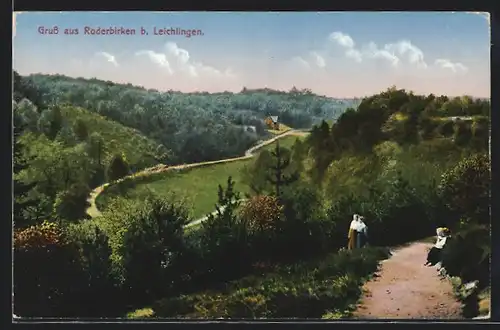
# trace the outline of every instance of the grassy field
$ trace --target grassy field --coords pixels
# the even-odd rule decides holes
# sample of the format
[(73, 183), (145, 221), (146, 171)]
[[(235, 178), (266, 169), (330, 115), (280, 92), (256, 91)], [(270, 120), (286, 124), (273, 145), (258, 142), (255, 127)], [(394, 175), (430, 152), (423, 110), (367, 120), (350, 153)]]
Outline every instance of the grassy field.
[[(127, 198), (137, 198), (143, 195), (147, 190), (161, 196), (169, 196), (173, 194), (178, 198), (186, 201), (187, 205), (191, 210), (191, 215), (193, 219), (198, 219), (213, 211), (217, 200), (217, 191), (219, 183), (224, 186), (229, 175), (235, 182), (235, 189), (243, 194), (250, 192), (249, 187), (242, 182), (242, 172), (245, 167), (253, 162), (255, 158), (243, 160), (184, 170), (179, 172), (175, 171), (165, 172), (159, 179), (152, 182), (140, 183), (125, 192)], [(291, 148), (296, 139), (304, 137), (292, 136), (287, 136), (279, 139), (280, 147)], [(113, 198), (113, 193), (107, 191), (99, 196), (97, 202), (99, 209), (106, 205), (110, 198)], [(262, 149), (272, 150), (275, 146), (275, 142)]]

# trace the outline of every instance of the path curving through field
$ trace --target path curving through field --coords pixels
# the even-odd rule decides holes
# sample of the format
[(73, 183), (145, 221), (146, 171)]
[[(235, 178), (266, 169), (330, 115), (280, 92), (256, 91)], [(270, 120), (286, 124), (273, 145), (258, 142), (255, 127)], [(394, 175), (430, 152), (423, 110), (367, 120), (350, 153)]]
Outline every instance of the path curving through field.
[[(293, 135), (302, 136), (307, 135), (307, 131), (303, 130), (297, 130), (293, 129), (275, 136), (256, 145), (247, 150), (243, 156), (219, 160), (194, 163), (171, 166), (167, 166), (162, 164), (149, 168), (148, 168), (116, 181), (112, 183), (106, 183), (92, 190), (87, 199), (89, 206), (86, 210), (86, 214), (92, 218), (100, 216), (101, 213), (97, 207), (96, 202), (97, 197), (110, 185), (117, 184), (130, 177), (144, 176), (173, 170), (177, 170), (197, 167), (216, 164), (231, 162), (251, 158), (254, 156), (254, 152), (259, 149), (270, 144), (283, 137)], [(198, 223), (206, 218), (201, 218), (192, 222)]]
[(407, 246), (394, 250), (392, 256), (388, 259), (383, 261), (379, 271), (373, 279), (365, 283), (363, 288), (365, 293), (357, 309), (353, 314), (353, 318), (364, 319), (463, 319), (461, 312), (461, 303), (455, 299), (450, 281), (440, 276), (436, 267), (430, 267), (424, 266), (428, 250), (433, 244), (420, 242), (414, 242)]

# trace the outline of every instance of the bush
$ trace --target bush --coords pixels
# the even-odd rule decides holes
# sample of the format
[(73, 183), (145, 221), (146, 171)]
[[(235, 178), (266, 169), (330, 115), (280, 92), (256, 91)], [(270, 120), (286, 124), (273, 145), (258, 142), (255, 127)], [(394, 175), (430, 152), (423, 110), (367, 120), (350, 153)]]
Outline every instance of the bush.
[(233, 279), (249, 270), (252, 261), (250, 247), (250, 234), (245, 222), (238, 216), (236, 211), (240, 204), (240, 198), (239, 193), (234, 190), (234, 181), (229, 176), (225, 190), (219, 184), (218, 193), (218, 201), (216, 214), (209, 214), (206, 221), (202, 222), (201, 226), (200, 241), (201, 253), (204, 265), (201, 265), (206, 271), (207, 280), (211, 282)]
[(126, 161), (122, 155), (115, 155), (111, 160), (108, 166), (107, 171), (107, 176), (109, 181), (114, 181), (122, 178), (130, 174), (130, 170), (128, 162)]
[(472, 131), (470, 125), (466, 122), (459, 120), (457, 120), (454, 125), (454, 131), (453, 138), (455, 143), (460, 146), (464, 146), (468, 144), (471, 140), (472, 136)]
[(278, 222), (277, 232), (273, 249), (280, 261), (290, 261), (317, 255), (326, 251), (327, 247), (328, 234), (322, 204), (321, 197), (318, 191), (314, 186), (303, 185), (299, 185), (291, 189), (285, 190), (281, 200), (283, 207), (284, 216), (283, 220)]
[(45, 221), (42, 223), (14, 233), (14, 313), (19, 316), (26, 317), (55, 317), (75, 315), (75, 309), (79, 309), (76, 301), (81, 290), (81, 284), (84, 279), (77, 247), (69, 241), (61, 227), (56, 224)]
[(259, 231), (269, 232), (275, 229), (282, 215), (283, 208), (276, 197), (263, 195), (258, 195), (251, 198), (243, 204), (240, 213), (241, 218), (247, 225), (249, 230), (254, 232)]
[(68, 227), (68, 238), (78, 246), (81, 257), (82, 269), (84, 273), (82, 285), (84, 288), (79, 295), (77, 303), (79, 307), (77, 316), (81, 317), (86, 316), (92, 317), (107, 316), (118, 316), (122, 314), (125, 306), (123, 302), (116, 278), (113, 276), (111, 258), (111, 249), (107, 235), (91, 222), (83, 222)]
[(84, 184), (73, 184), (69, 189), (64, 191), (60, 191), (57, 195), (53, 207), (53, 212), (56, 217), (65, 220), (74, 221), (84, 219), (86, 216), (86, 209), (88, 205), (87, 199), (90, 192), (90, 190), (88, 186)]
[(448, 120), (445, 120), (438, 128), (439, 134), (444, 137), (449, 137), (453, 135), (454, 131), (454, 124), (452, 121)]
[(187, 211), (183, 207), (171, 202), (155, 198), (146, 201), (141, 209), (130, 220), (130, 226), (123, 236), (123, 243), (119, 251), (124, 274), (124, 286), (135, 302), (147, 301), (146, 299), (155, 298), (168, 292), (182, 273), (178, 271), (180, 264), (180, 258), (184, 250), (183, 227), (187, 222), (188, 218)]
[(489, 228), (479, 225), (470, 225), (459, 232), (453, 235), (453, 238), (449, 240), (443, 249), (442, 256), (442, 265), (445, 269), (448, 275), (460, 277), (463, 283), (471, 282), (478, 279), (481, 289), (489, 285), (491, 246), (490, 233)]
[(354, 251), (343, 251), (317, 261), (280, 267), (275, 272), (262, 277), (250, 276), (228, 284), (225, 289), (216, 291), (164, 299), (154, 304), (153, 309), (156, 317), (219, 318), (318, 318), (330, 312), (336, 312), (346, 316), (351, 304), (355, 304), (361, 293), (360, 286), (365, 279), (376, 270), (380, 260), (388, 257), (388, 251), (384, 249), (367, 248)]
[(486, 154), (478, 154), (462, 160), (454, 167), (442, 175), (441, 181), (439, 187), (439, 194), (444, 204), (451, 210), (457, 212), (459, 217), (465, 218), (467, 222), (471, 221), (482, 224), (489, 224), (491, 165), (489, 158)]
[(474, 121), (472, 125), (472, 143), (473, 147), (477, 150), (483, 151), (488, 150), (489, 142), (490, 131), (489, 124), (489, 120), (486, 118), (481, 118)]

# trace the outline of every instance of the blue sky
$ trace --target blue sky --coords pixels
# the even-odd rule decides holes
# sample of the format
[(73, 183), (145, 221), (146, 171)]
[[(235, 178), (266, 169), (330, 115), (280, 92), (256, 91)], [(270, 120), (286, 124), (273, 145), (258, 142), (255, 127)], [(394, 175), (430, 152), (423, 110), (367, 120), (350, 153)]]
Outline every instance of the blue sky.
[[(393, 85), (420, 93), (457, 95), (490, 96), (490, 39), (488, 18), (484, 14), (440, 12), (404, 13), (391, 12), (385, 13), (366, 12), (316, 13), (177, 12), (173, 13), (138, 12), (79, 12), (53, 13), (22, 13), (17, 15), (14, 42), (14, 68), (22, 74), (39, 73), (55, 73), (124, 82), (165, 90), (171, 89), (185, 91), (239, 91), (243, 87), (251, 88), (266, 87), (289, 90), (292, 86), (310, 89), (319, 94), (340, 97), (364, 96), (379, 92)], [(136, 35), (110, 35), (104, 36), (84, 35), (84, 26), (96, 28), (122, 27), (136, 30)], [(154, 35), (155, 28), (201, 29), (203, 36)], [(43, 35), (38, 32), (40, 26), (47, 28), (59, 27), (59, 35)], [(63, 35), (66, 28), (79, 30), (79, 35)], [(148, 36), (140, 35), (141, 26), (149, 31)]]

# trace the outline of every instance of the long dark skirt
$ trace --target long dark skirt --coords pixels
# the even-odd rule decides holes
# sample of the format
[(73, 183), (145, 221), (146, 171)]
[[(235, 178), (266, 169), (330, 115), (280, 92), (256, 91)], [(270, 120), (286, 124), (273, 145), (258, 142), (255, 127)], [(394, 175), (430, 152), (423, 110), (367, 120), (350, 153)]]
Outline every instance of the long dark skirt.
[(357, 243), (358, 243), (357, 247), (359, 248), (364, 247), (367, 243), (368, 239), (366, 235), (364, 233), (360, 232), (359, 232), (357, 236)]
[(436, 247), (432, 247), (428, 253), (427, 260), (428, 263), (432, 265), (434, 265), (441, 261), (441, 255), (442, 249), (440, 249)]

